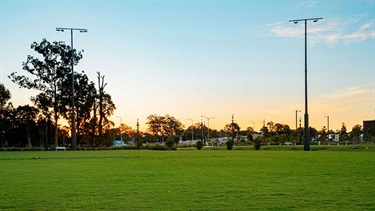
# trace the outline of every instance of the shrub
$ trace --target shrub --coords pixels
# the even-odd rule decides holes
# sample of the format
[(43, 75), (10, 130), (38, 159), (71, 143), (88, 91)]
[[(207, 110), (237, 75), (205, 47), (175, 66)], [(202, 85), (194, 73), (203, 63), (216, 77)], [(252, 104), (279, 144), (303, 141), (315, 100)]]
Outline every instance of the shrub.
[(232, 140), (228, 140), (226, 143), (227, 148), (228, 150), (232, 150), (233, 149), (234, 141)]
[(175, 141), (173, 137), (168, 137), (166, 142), (165, 143), (166, 147), (170, 150), (174, 149), (175, 143)]
[(254, 141), (254, 149), (256, 150), (260, 150), (262, 143), (262, 139), (260, 138), (256, 138)]
[(196, 147), (199, 151), (200, 150), (203, 148), (203, 142), (201, 141), (197, 141), (196, 143)]

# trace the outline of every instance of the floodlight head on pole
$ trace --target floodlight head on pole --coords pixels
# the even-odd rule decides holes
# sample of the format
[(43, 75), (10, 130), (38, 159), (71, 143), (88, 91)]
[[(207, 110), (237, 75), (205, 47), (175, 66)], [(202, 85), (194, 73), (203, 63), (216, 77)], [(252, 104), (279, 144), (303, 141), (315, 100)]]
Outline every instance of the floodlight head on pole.
[(72, 106), (71, 104), (72, 109), (71, 113), (72, 123), (72, 129), (71, 133), (72, 139), (72, 150), (76, 150), (77, 148), (76, 135), (75, 118), (74, 109), (75, 105), (74, 98), (74, 66), (73, 47), (73, 31), (76, 30), (82, 32), (87, 32), (87, 29), (69, 28), (62, 28), (58, 27), (57, 26), (56, 31), (64, 32), (64, 30), (70, 30), (71, 34), (71, 62), (72, 86), (71, 84), (72, 88)]
[(307, 83), (307, 21), (311, 21), (316, 22), (320, 19), (324, 19), (322, 18), (310, 18), (306, 19), (301, 19), (289, 20), (289, 22), (298, 23), (298, 22), (303, 21), (305, 26), (304, 29), (305, 27), (305, 111), (304, 118), (305, 122), (304, 127), (304, 151), (310, 151), (310, 137), (309, 118), (308, 110)]

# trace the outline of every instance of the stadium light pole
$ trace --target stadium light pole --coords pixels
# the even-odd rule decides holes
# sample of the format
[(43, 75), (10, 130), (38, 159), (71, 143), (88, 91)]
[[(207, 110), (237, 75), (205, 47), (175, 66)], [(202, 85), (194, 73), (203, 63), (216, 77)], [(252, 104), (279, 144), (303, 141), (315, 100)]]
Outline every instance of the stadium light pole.
[(56, 31), (64, 32), (66, 30), (70, 30), (71, 34), (71, 65), (72, 83), (72, 106), (72, 111), (71, 115), (72, 123), (72, 127), (71, 131), (72, 135), (72, 150), (76, 150), (77, 149), (76, 134), (75, 120), (74, 107), (75, 104), (74, 99), (74, 66), (73, 47), (73, 31), (79, 31), (82, 33), (87, 33), (88, 31), (87, 29), (71, 28), (56, 28)]
[(309, 151), (310, 149), (310, 142), (309, 119), (308, 110), (307, 83), (307, 21), (311, 21), (316, 22), (320, 19), (324, 19), (322, 18), (309, 18), (307, 19), (301, 19), (289, 20), (289, 22), (292, 22), (296, 24), (303, 21), (305, 24), (305, 105), (304, 124), (304, 151)]
[[(211, 119), (215, 119), (215, 117), (208, 117), (201, 115), (202, 118), (206, 118), (208, 121), (208, 132), (207, 139), (210, 140), (209, 131), (210, 130), (209, 125), (209, 120)], [(212, 145), (213, 147), (213, 142)]]

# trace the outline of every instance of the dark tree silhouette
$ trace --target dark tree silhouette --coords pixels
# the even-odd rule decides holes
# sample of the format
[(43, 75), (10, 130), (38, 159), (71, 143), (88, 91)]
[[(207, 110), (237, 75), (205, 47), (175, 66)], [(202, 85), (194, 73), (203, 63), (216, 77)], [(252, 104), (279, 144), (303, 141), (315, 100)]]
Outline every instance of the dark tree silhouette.
[[(63, 111), (64, 105), (61, 99), (64, 94), (62, 91), (63, 82), (68, 76), (70, 72), (71, 58), (71, 47), (62, 42), (53, 42), (51, 43), (44, 38), (41, 43), (34, 42), (31, 46), (31, 48), (44, 58), (42, 59), (29, 55), (26, 62), (23, 63), (23, 69), (32, 76), (32, 79), (22, 74), (20, 75), (16, 72), (11, 73), (8, 77), (22, 88), (33, 89), (41, 91), (40, 96), (34, 97), (34, 103), (42, 99), (45, 103), (37, 103), (38, 106), (45, 106), (45, 107), (40, 108), (53, 117), (55, 126), (55, 134), (54, 143), (57, 147), (58, 141), (58, 121)], [(82, 53), (75, 50), (73, 50), (74, 61), (75, 65), (82, 59)]]

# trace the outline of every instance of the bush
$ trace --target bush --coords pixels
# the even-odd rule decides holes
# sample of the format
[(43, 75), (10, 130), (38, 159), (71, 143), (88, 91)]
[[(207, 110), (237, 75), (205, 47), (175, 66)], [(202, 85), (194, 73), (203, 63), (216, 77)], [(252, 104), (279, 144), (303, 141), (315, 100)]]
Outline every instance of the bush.
[(256, 150), (260, 150), (262, 143), (262, 139), (260, 138), (256, 138), (254, 141), (254, 149)]
[(203, 148), (203, 142), (201, 141), (197, 141), (196, 143), (196, 147), (199, 151), (200, 150)]
[(174, 147), (175, 145), (175, 141), (173, 137), (168, 137), (166, 142), (165, 143), (166, 147), (170, 150), (175, 149)]
[(228, 150), (232, 150), (233, 149), (234, 141), (232, 140), (228, 140), (226, 143), (227, 148)]

